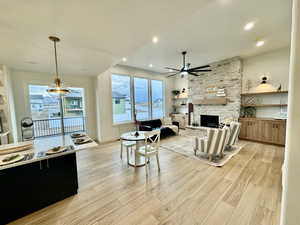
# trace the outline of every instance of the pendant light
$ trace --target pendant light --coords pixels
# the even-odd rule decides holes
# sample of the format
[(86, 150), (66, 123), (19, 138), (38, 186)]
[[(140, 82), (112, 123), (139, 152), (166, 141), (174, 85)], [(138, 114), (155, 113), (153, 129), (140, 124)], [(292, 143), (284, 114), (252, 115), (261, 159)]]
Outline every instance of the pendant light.
[(62, 86), (62, 82), (60, 78), (59, 77), (58, 71), (57, 54), (56, 47), (56, 43), (60, 41), (61, 40), (57, 37), (53, 36), (49, 36), (49, 38), (54, 44), (55, 57), (56, 75), (54, 81), (54, 86), (47, 89), (47, 92), (51, 94), (55, 94), (64, 95), (69, 94), (71, 91), (69, 89), (65, 88)]

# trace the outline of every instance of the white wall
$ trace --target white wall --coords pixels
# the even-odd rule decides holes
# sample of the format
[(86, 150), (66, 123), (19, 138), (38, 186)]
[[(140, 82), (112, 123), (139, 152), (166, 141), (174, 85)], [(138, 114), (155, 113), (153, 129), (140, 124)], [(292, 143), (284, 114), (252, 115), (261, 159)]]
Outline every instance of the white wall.
[(12, 85), (10, 72), (8, 68), (4, 65), (0, 66), (1, 85), (0, 89), (1, 99), (1, 120), (2, 124), (3, 132), (5, 132), (9, 131), (9, 142), (11, 143), (17, 140), (17, 132), (15, 118), (15, 112), (14, 101), (12, 91)]
[(17, 131), (17, 127), (15, 109), (14, 96), (13, 92), (12, 83), (12, 79), (10, 71), (8, 67), (4, 66), (3, 65), (3, 70), (5, 77), (5, 85), (7, 94), (8, 112), (8, 122), (10, 133), (10, 142), (15, 142), (18, 140)]
[(276, 89), (280, 83), (282, 85), (282, 89), (287, 90), (288, 88), (289, 74), (290, 50), (288, 47), (284, 48), (272, 51), (259, 55), (246, 58), (243, 59), (243, 79), (242, 92), (250, 92), (246, 88), (246, 84), (247, 80), (250, 80), (253, 88), (259, 85), (262, 76), (267, 75), (269, 79), (268, 83), (272, 84)]
[(299, 193), (300, 187), (300, 181), (299, 177), (300, 171), (299, 163), (300, 159), (300, 153), (299, 149), (300, 143), (300, 106), (299, 102), (300, 96), (300, 0), (293, 0), (293, 7), (292, 33), (291, 52), (290, 74), (289, 95), (289, 104), (288, 113), (287, 132), (285, 156), (285, 160), (283, 168), (283, 189), (281, 221), (280, 225), (294, 225), (299, 224), (300, 219), (299, 208), (300, 197)]
[(122, 74), (141, 77), (163, 80), (165, 85), (165, 115), (168, 115), (171, 111), (171, 92), (173, 85), (172, 79), (168, 79), (158, 73), (143, 70), (125, 66), (115, 66), (106, 71), (98, 76), (97, 87), (97, 107), (98, 131), (98, 141), (104, 142), (118, 139), (123, 132), (129, 131), (134, 129), (134, 124), (130, 123), (118, 125), (113, 125), (112, 108), (111, 78), (111, 74)]
[[(268, 83), (269, 85), (265, 91), (275, 91), (281, 83), (282, 87), (282, 90), (288, 90), (289, 77), (288, 75), (289, 73), (290, 51), (289, 47), (284, 48), (272, 51), (259, 55), (250, 57), (243, 60), (243, 79), (242, 92), (255, 92), (259, 91), (258, 86), (261, 80), (261, 77), (266, 75), (269, 78)], [(287, 113), (287, 107), (265, 107), (259, 108), (258, 106), (256, 113), (256, 117), (275, 117), (280, 116), (280, 113)], [(288, 94), (281, 94), (277, 95), (273, 95), (263, 96), (257, 97), (260, 104), (287, 104), (288, 98)], [(251, 83), (249, 89), (247, 87), (247, 83)]]
[[(53, 75), (42, 73), (29, 72), (12, 70), (11, 75), (13, 91), (15, 106), (16, 118), (18, 130), (18, 136), (20, 141), (21, 136), (20, 127), (20, 122), (23, 117), (30, 116), (30, 109), (29, 98), (28, 85), (30, 84), (49, 85), (53, 84)], [(65, 75), (61, 77), (65, 85), (66, 86), (75, 87), (79, 87), (84, 88), (85, 96), (85, 104), (87, 120), (87, 131), (89, 135), (93, 138), (97, 137), (96, 109), (95, 85), (96, 81), (96, 77), (69, 76)]]

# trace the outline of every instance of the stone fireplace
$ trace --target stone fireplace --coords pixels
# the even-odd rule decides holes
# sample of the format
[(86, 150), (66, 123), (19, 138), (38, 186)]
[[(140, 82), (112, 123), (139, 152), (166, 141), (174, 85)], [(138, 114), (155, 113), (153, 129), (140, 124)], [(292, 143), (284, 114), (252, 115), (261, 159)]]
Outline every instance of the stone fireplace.
[[(219, 116), (219, 123), (228, 122), (234, 120), (238, 120), (240, 113), (241, 97), (242, 75), (242, 63), (239, 57), (233, 58), (210, 64), (213, 72), (201, 74), (199, 77), (189, 76), (189, 102), (192, 102), (194, 104), (194, 112), (193, 114), (194, 122), (201, 124), (200, 115), (212, 115)], [(195, 103), (200, 101), (204, 99), (206, 100), (213, 99), (226, 99), (227, 104), (210, 103), (196, 104)], [(219, 96), (219, 90), (225, 91), (223, 95)]]

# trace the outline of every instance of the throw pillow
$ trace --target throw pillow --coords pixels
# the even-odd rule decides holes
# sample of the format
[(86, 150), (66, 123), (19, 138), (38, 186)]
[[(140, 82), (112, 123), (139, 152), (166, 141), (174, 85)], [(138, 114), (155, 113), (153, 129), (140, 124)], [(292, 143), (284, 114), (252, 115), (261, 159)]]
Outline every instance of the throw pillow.
[(166, 125), (172, 125), (172, 121), (171, 117), (164, 117), (163, 120), (163, 124)]

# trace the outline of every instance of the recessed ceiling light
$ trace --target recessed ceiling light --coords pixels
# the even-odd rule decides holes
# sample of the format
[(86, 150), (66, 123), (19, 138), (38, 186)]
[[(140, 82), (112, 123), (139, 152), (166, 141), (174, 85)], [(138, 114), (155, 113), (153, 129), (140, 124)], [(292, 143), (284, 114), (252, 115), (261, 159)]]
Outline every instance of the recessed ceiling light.
[(153, 67), (153, 64), (149, 64), (149, 67)]
[(152, 42), (155, 43), (159, 42), (158, 41), (158, 37), (156, 36), (155, 36), (152, 38)]
[(123, 62), (126, 62), (127, 60), (126, 56), (125, 58), (124, 56), (122, 59)]
[(265, 43), (266, 42), (262, 40), (258, 40), (256, 43), (256, 47), (260, 47), (264, 45)]
[(244, 27), (244, 30), (247, 31), (251, 30), (254, 26), (255, 24), (255, 22), (251, 22), (247, 23)]

